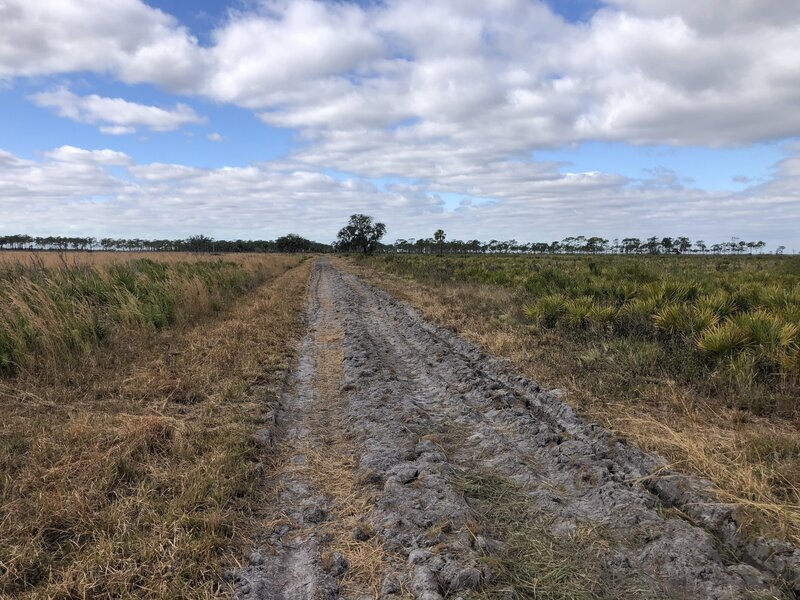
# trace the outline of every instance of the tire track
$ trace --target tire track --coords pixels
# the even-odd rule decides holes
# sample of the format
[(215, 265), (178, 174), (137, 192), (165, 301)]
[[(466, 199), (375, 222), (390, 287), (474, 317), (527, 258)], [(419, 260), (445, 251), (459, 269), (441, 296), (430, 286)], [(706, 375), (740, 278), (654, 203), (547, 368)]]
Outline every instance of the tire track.
[[(711, 502), (701, 481), (669, 472), (662, 460), (634, 450), (597, 425), (583, 422), (555, 393), (542, 390), (464, 340), (421, 319), (414, 310), (322, 260), (315, 265), (309, 298), (309, 332), (304, 342), (294, 384), (283, 405), (285, 450), (282, 464), (309, 465), (309, 456), (339, 455), (342, 468), (319, 478), (319, 468), (282, 469), (271, 483), (285, 490), (277, 504), (289, 517), (289, 530), (277, 529), (262, 541), (261, 561), (240, 573), (239, 597), (258, 598), (410, 597), (429, 600), (451, 597), (480, 597), (499, 575), (490, 565), (502, 542), (485, 536), (476, 512), (457, 485), (460, 476), (472, 473), (491, 473), (511, 480), (527, 503), (548, 525), (548, 535), (567, 540), (583, 527), (602, 533), (603, 542), (587, 556), (600, 574), (597, 592), (628, 597), (705, 598), (781, 597), (800, 585), (800, 556), (795, 549), (772, 542), (739, 540), (731, 507)], [(371, 563), (368, 577), (349, 576), (351, 557), (365, 549), (380, 557)], [(337, 480), (351, 481), (348, 496), (361, 502), (359, 509), (343, 510), (345, 500), (330, 479), (338, 471)], [(312, 505), (325, 516), (321, 519), (305, 519), (303, 511)]]

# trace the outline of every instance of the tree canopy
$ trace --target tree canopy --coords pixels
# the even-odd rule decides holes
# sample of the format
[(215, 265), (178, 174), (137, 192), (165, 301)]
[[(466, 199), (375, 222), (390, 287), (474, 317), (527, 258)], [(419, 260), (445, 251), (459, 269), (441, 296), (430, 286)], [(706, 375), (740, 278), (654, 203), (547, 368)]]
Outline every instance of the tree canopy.
[(350, 217), (349, 223), (338, 232), (336, 245), (338, 250), (342, 251), (359, 252), (365, 254), (372, 254), (377, 248), (380, 240), (386, 232), (386, 226), (382, 223), (376, 223), (371, 216), (360, 214), (355, 214)]

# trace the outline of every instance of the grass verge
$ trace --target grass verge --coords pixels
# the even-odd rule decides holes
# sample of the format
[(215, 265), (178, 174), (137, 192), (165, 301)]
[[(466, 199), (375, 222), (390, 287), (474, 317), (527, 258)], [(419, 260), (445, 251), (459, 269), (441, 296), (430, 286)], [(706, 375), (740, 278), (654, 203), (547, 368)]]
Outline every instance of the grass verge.
[[(0, 381), (0, 401), (5, 415), (0, 426), (0, 596), (20, 598), (216, 597), (230, 592), (221, 574), (246, 547), (251, 511), (261, 498), (262, 449), (249, 436), (262, 422), (272, 399), (271, 392), (289, 366), (295, 342), (302, 329), (300, 318), (310, 263), (287, 257), (258, 257), (259, 265), (246, 258), (240, 269), (253, 272), (254, 280), (234, 294), (221, 296), (217, 310), (186, 313), (162, 327), (115, 328), (102, 341), (43, 371), (34, 365)], [(200, 273), (203, 267), (186, 267)]]

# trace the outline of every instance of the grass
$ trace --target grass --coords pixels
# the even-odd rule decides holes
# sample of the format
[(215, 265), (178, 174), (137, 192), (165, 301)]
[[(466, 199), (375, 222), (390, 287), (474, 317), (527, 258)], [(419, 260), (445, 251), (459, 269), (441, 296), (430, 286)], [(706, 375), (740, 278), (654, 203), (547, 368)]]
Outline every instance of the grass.
[(375, 284), (418, 307), (429, 319), (456, 331), (496, 355), (509, 358), (520, 371), (545, 386), (566, 389), (568, 401), (590, 419), (598, 421), (647, 450), (662, 452), (675, 467), (709, 477), (725, 500), (740, 503), (743, 526), (754, 535), (766, 534), (800, 544), (800, 450), (796, 443), (800, 418), (796, 325), (800, 284), (800, 259), (792, 257), (473, 257), (377, 256), (348, 266)]
[[(310, 264), (295, 257), (265, 256), (219, 260), (190, 256), (155, 256), (151, 262), (88, 254), (74, 263), (36, 261), (2, 265), (13, 276), (3, 279), (3, 292), (19, 299), (13, 310), (58, 323), (49, 330), (35, 320), (26, 345), (18, 344), (11, 371), (0, 378), (0, 402), (5, 415), (0, 425), (0, 596), (25, 598), (216, 597), (230, 594), (222, 573), (244, 550), (252, 523), (251, 514), (263, 499), (260, 484), (264, 449), (249, 438), (274, 400), (274, 390), (291, 361), (295, 340), (302, 329), (297, 298), (304, 293)], [(90, 337), (77, 347), (64, 343), (63, 322), (84, 322), (92, 316), (103, 326), (103, 337)], [(147, 303), (175, 302), (175, 311), (163, 321), (151, 319)], [(24, 295), (19, 291), (37, 285), (44, 295)], [(72, 282), (88, 282), (80, 291), (64, 291)], [(117, 302), (120, 293), (128, 302)]]
[(455, 479), (455, 485), (464, 495), (479, 518), (478, 527), (481, 532), (501, 542), (501, 546), (486, 559), (495, 575), (495, 580), (488, 582), (480, 596), (490, 598), (507, 598), (513, 592), (515, 597), (546, 600), (569, 599), (633, 598), (642, 597), (631, 582), (614, 580), (604, 572), (602, 554), (606, 544), (603, 531), (579, 525), (568, 533), (556, 534), (552, 523), (531, 506), (529, 499), (512, 481), (493, 473), (472, 470), (461, 474)]
[(91, 262), (85, 255), (72, 263), (62, 257), (59, 265), (57, 255), (30, 255), (27, 260), (9, 261), (7, 257), (0, 266), (0, 375), (12, 375), (20, 371), (52, 369), (66, 361), (74, 362), (84, 352), (99, 345), (107, 336), (161, 328), (213, 313), (228, 301), (262, 282), (270, 271), (265, 260), (252, 257), (246, 261), (214, 260), (189, 260), (167, 255), (151, 258), (115, 259), (103, 254)]

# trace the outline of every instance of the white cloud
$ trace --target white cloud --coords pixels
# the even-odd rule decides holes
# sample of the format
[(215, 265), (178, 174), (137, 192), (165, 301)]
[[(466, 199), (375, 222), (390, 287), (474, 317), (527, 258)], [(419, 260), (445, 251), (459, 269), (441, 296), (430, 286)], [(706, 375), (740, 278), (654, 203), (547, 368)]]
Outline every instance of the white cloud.
[(85, 164), (115, 166), (126, 166), (133, 163), (132, 159), (125, 153), (109, 149), (95, 150), (88, 150), (72, 146), (66, 145), (45, 153), (45, 156), (52, 161), (64, 163)]
[[(0, 211), (4, 215), (3, 230), (45, 235), (75, 230), (87, 235), (174, 237), (201, 232), (220, 238), (271, 238), (291, 231), (328, 242), (352, 212), (368, 212), (389, 225), (389, 238), (430, 235), (437, 227), (444, 227), (450, 238), (515, 239), (529, 241), (548, 241), (578, 234), (620, 237), (627, 235), (681, 235), (717, 241), (733, 235), (796, 247), (800, 242), (794, 225), (800, 218), (796, 189), (800, 186), (800, 158), (793, 155), (777, 165), (773, 180), (738, 193), (711, 193), (691, 188), (667, 171), (655, 171), (650, 179), (638, 181), (600, 172), (559, 173), (554, 165), (505, 162), (485, 165), (459, 176), (444, 176), (430, 184), (398, 183), (381, 188), (359, 177), (336, 178), (292, 161), (207, 169), (160, 163), (136, 164), (127, 155), (114, 151), (61, 147), (45, 154), (41, 161), (26, 160), (0, 150)], [(445, 204), (444, 196), (454, 193), (466, 194), (466, 201), (457, 206)], [(494, 199), (488, 202), (469, 202), (473, 198)]]
[(37, 106), (55, 108), (59, 115), (81, 123), (101, 124), (101, 132), (117, 135), (135, 132), (138, 125), (160, 132), (173, 130), (187, 124), (200, 124), (207, 121), (186, 104), (178, 103), (171, 109), (167, 109), (128, 101), (121, 98), (109, 98), (96, 95), (78, 96), (66, 88), (62, 87), (52, 91), (34, 94), (31, 98)]
[[(648, 226), (666, 234), (683, 226), (709, 238), (716, 227), (745, 235), (765, 231), (756, 208), (769, 207), (773, 239), (790, 234), (783, 223), (797, 221), (797, 179), (791, 160), (778, 166), (775, 179), (737, 194), (712, 194), (689, 188), (679, 175), (656, 171), (647, 181), (633, 181), (609, 172), (561, 174), (555, 166), (531, 161), (533, 149), (596, 141), (695, 146), (739, 146), (800, 136), (800, 43), (800, 10), (785, 0), (737, 0), (724, 6), (695, 0), (610, 0), (585, 23), (567, 23), (539, 0), (505, 0), (501, 2), (404, 0), (370, 3), (264, 0), (229, 14), (203, 46), (173, 18), (136, 0), (105, 3), (98, 0), (6, 0), (0, 8), (0, 79), (94, 70), (130, 83), (149, 82), (170, 90), (249, 108), (268, 124), (298, 129), (302, 145), (283, 163), (206, 171), (171, 165), (129, 165), (135, 183), (127, 182), (117, 199), (158, 212), (172, 206), (189, 220), (233, 208), (247, 220), (274, 210), (276, 225), (306, 218), (319, 236), (345, 213), (360, 207), (391, 219), (405, 236), (440, 220), (460, 236), (497, 235), (529, 222), (552, 238), (595, 227), (598, 233)], [(201, 119), (183, 104), (167, 110), (99, 96), (80, 97), (63, 88), (36, 97), (70, 118), (94, 123), (107, 133), (124, 134), (140, 126), (162, 131)], [(447, 212), (438, 194), (457, 194), (493, 200)], [(403, 177), (403, 184), (377, 191), (360, 178)], [(330, 168), (353, 174), (351, 181), (341, 181), (322, 175)], [(29, 169), (55, 169), (46, 161)], [(479, 218), (481, 231), (469, 228)]]
[[(0, 19), (0, 78), (84, 71), (108, 72), (126, 82), (150, 82), (172, 91), (191, 93), (256, 110), (266, 123), (305, 129), (381, 129), (414, 119), (435, 138), (450, 137), (453, 144), (482, 144), (490, 151), (514, 151), (586, 140), (613, 140), (684, 145), (733, 145), (800, 135), (800, 84), (796, 65), (800, 63), (800, 11), (783, 0), (736, 0), (723, 10), (699, 1), (612, 0), (587, 23), (567, 24), (540, 1), (481, 2), (406, 0), (364, 5), (345, 2), (262, 0), (250, 10), (233, 11), (212, 33), (210, 45), (204, 47), (172, 17), (137, 0), (104, 3), (99, 0), (5, 0)], [(104, 127), (130, 127), (135, 125), (110, 121)]]
[(114, 126), (101, 126), (100, 129), (101, 132), (111, 135), (123, 135), (135, 133), (136, 129), (133, 127), (127, 126), (116, 125)]
[(0, 78), (43, 75), (81, 71), (112, 72), (128, 83), (152, 82), (174, 90), (188, 88), (203, 63), (203, 53), (194, 37), (172, 17), (138, 0), (116, 0), (110, 3), (103, 0), (4, 0), (0, 7)]
[(225, 141), (225, 138), (220, 133), (216, 132), (212, 132), (207, 135), (207, 139), (213, 142), (221, 142)]

